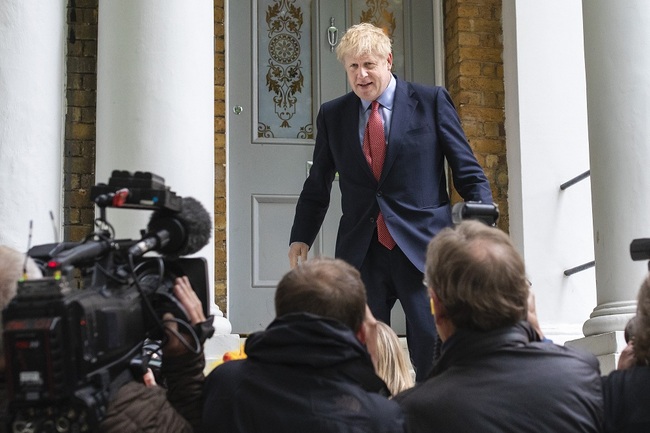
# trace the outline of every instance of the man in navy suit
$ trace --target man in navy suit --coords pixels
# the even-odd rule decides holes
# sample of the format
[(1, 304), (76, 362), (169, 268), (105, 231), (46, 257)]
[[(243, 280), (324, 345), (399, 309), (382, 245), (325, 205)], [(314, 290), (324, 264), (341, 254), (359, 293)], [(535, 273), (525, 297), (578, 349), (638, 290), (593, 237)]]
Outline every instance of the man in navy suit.
[[(467, 141), (451, 98), (444, 88), (425, 86), (400, 80), (391, 73), (393, 57), (390, 38), (379, 28), (363, 22), (348, 29), (337, 47), (337, 58), (344, 65), (352, 92), (322, 105), (317, 118), (317, 134), (312, 167), (299, 198), (290, 238), (289, 259), (292, 268), (305, 259), (327, 213), (332, 183), (337, 172), (342, 196), (342, 212), (336, 244), (336, 255), (359, 269), (367, 289), (368, 304), (377, 319), (389, 323), (392, 306), (399, 299), (405, 313), (408, 346), (418, 381), (424, 380), (432, 365), (437, 335), (426, 288), (422, 282), (427, 245), (434, 235), (452, 223), (450, 199), (448, 194), (444, 162), (448, 162), (454, 185), (464, 200), (492, 203), (490, 186)], [(385, 153), (383, 167), (373, 175), (367, 130), (373, 101), (377, 101), (384, 129)], [(388, 242), (378, 240), (388, 229)]]

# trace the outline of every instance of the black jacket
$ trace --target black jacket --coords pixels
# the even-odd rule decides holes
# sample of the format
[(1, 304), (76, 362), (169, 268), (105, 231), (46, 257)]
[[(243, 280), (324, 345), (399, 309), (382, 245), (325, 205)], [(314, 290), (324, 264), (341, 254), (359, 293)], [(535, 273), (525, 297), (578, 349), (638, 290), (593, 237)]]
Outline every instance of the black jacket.
[(330, 432), (403, 432), (403, 415), (398, 405), (379, 394), (388, 392), (384, 383), (375, 373), (368, 353), (349, 328), (339, 322), (308, 314), (290, 314), (274, 320), (265, 331), (253, 334), (247, 340), (245, 348), (248, 359), (227, 362), (214, 369), (207, 379), (204, 391), (203, 429), (205, 433), (229, 432), (281, 433)]
[(163, 359), (162, 373), (167, 383), (167, 389), (161, 386), (147, 387), (142, 383), (137, 381), (132, 381), (122, 386), (108, 407), (107, 413), (101, 424), (100, 429), (102, 433), (191, 433), (198, 430), (198, 426), (201, 421), (201, 403), (202, 385), (204, 381), (203, 370), (205, 366), (205, 359), (202, 351), (200, 354), (188, 353), (175, 357), (167, 357)]
[(7, 409), (7, 400), (8, 398), (4, 373), (5, 372), (0, 372), (0, 433), (5, 433), (7, 430), (8, 414), (6, 413)]
[(628, 369), (612, 371), (608, 376), (603, 377), (603, 390), (605, 409), (605, 432), (610, 433), (645, 433), (650, 432), (650, 366), (635, 366)]
[(408, 431), (412, 433), (427, 432), (445, 433), (450, 432), (595, 432), (602, 432), (603, 406), (599, 365), (593, 355), (545, 342), (530, 342), (532, 331), (526, 323), (517, 326), (486, 332), (457, 331), (443, 346), (441, 356), (428, 379), (414, 388), (399, 394), (395, 397), (406, 413)]

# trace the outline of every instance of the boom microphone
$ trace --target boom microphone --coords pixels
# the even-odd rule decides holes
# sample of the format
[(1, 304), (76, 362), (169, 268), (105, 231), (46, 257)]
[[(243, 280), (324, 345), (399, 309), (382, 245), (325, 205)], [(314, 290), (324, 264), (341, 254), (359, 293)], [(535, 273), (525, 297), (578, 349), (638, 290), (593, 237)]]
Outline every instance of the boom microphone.
[(181, 211), (176, 214), (167, 210), (157, 210), (152, 213), (147, 229), (147, 234), (138, 242), (129, 249), (129, 254), (138, 257), (149, 251), (155, 250), (168, 257), (177, 257), (196, 253), (208, 243), (211, 235), (212, 221), (210, 215), (200, 202), (191, 197), (183, 197)]

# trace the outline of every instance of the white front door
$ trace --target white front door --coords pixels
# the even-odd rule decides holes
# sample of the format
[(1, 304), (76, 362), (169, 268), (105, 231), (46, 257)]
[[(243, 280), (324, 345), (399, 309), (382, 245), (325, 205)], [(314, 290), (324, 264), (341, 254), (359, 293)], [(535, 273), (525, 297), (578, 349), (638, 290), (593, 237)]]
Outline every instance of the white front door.
[[(227, 314), (235, 333), (246, 334), (265, 328), (275, 315), (273, 297), (278, 280), (288, 271), (288, 240), (297, 200), (309, 168), (315, 136), (315, 117), (321, 103), (348, 92), (346, 76), (331, 47), (348, 26), (363, 20), (383, 26), (393, 38), (395, 72), (405, 79), (434, 84), (433, 6), (431, 0), (390, 1), (379, 10), (378, 2), (370, 0), (231, 0), (227, 6), (227, 112), (226, 125), (227, 151), (228, 301)], [(335, 180), (330, 208), (320, 233), (309, 255), (333, 256), (340, 210), (340, 191)], [(397, 311), (394, 326), (398, 332), (403, 332), (403, 313)]]

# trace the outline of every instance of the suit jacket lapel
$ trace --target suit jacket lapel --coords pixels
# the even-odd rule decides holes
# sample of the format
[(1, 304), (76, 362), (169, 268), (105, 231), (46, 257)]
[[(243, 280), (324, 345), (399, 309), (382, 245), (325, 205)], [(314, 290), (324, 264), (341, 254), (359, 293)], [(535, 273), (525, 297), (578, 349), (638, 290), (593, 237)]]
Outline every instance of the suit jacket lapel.
[(398, 79), (396, 84), (396, 88), (391, 123), (388, 145), (380, 182), (385, 178), (400, 151), (403, 142), (402, 137), (406, 133), (408, 124), (417, 104), (417, 102), (411, 98), (412, 91), (406, 82)]

